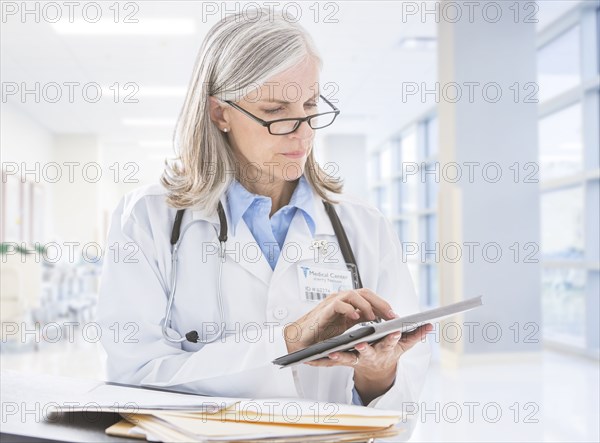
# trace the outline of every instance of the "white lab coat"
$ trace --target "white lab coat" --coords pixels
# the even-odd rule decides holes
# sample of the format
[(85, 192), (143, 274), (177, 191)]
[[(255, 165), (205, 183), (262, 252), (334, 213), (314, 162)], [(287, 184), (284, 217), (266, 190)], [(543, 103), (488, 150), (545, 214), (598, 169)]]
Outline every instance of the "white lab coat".
[[(235, 233), (229, 225), (226, 261), (223, 266), (222, 289), (228, 331), (240, 331), (210, 344), (191, 343), (173, 344), (164, 340), (161, 333), (171, 278), (171, 230), (176, 211), (165, 204), (165, 189), (160, 185), (152, 185), (132, 192), (123, 197), (113, 215), (101, 278), (98, 321), (102, 328), (101, 342), (107, 354), (107, 378), (111, 381), (160, 387), (217, 396), (262, 398), (279, 397), (298, 397), (327, 402), (352, 403), (353, 367), (314, 367), (303, 365), (281, 369), (270, 361), (288, 352), (281, 332), (285, 325), (296, 320), (317, 305), (301, 299), (297, 273), (297, 264), (346, 268), (332, 226), (319, 196), (315, 193), (315, 238), (311, 234), (302, 212), (296, 211), (275, 269), (271, 269), (255, 241), (242, 218)], [(407, 266), (401, 259), (401, 246), (390, 222), (375, 208), (358, 199), (343, 195), (332, 195), (341, 204), (335, 205), (356, 258), (363, 284), (388, 301), (400, 316), (419, 311), (418, 302)], [(217, 301), (218, 266), (218, 214), (210, 215), (200, 208), (190, 208), (185, 212), (182, 224), (183, 239), (179, 251), (177, 288), (169, 333), (174, 338), (193, 330), (202, 331), (203, 323), (216, 324), (220, 322)], [(430, 357), (430, 344), (420, 342), (400, 358), (395, 383), (390, 390), (366, 405), (373, 408), (402, 410), (403, 403), (417, 402), (424, 382)], [(324, 239), (335, 244), (329, 248), (328, 265), (311, 247), (314, 239)], [(224, 195), (221, 200), (229, 221), (228, 207)], [(407, 438), (415, 423), (410, 423)]]

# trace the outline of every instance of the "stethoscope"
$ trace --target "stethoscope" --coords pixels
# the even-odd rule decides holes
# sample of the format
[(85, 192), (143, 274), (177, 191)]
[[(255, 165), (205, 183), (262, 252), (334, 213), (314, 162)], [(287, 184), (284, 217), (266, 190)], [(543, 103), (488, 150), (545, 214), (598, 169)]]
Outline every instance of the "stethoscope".
[[(208, 344), (218, 340), (223, 334), (223, 327), (219, 325), (219, 335), (209, 340), (201, 340), (197, 331), (190, 331), (183, 337), (179, 339), (174, 339), (168, 336), (167, 330), (170, 323), (170, 317), (176, 291), (178, 250), (184, 234), (192, 223), (188, 224), (184, 231), (180, 233), (183, 216), (185, 209), (179, 209), (176, 214), (172, 230), (170, 242), (172, 249), (172, 265), (170, 289), (164, 321), (162, 325), (162, 333), (164, 338), (171, 343), (181, 343), (185, 341)], [(324, 206), (332, 225), (345, 261), (355, 274), (357, 288), (363, 287), (354, 255), (346, 234), (336, 211), (331, 203), (323, 201)], [(228, 228), (225, 212), (220, 201), (217, 208), (220, 224), (220, 231), (218, 237), (220, 246), (219, 255), (219, 273), (217, 295), (218, 306), (221, 320), (221, 325), (225, 325), (225, 319), (221, 288), (222, 267), (225, 260), (225, 256)]]

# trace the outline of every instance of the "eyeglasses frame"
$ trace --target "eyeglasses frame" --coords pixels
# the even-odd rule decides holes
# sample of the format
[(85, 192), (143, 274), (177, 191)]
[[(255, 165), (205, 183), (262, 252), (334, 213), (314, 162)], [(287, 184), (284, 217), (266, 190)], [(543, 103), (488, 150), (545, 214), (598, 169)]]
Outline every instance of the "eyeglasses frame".
[[(266, 127), (271, 135), (288, 135), (296, 131), (305, 120), (312, 129), (321, 129), (331, 125), (335, 120), (341, 111), (321, 94), (319, 96), (330, 106), (334, 109), (323, 113), (314, 114), (301, 118), (286, 118), (267, 121), (258, 117), (231, 101), (227, 100), (223, 101), (240, 111), (264, 127)], [(292, 131), (282, 134), (275, 134), (271, 132), (271, 124), (283, 121), (296, 121), (297, 123)], [(336, 114), (332, 121), (332, 122), (325, 126), (318, 128), (314, 128), (311, 126), (309, 121), (313, 118), (324, 115), (331, 114)]]

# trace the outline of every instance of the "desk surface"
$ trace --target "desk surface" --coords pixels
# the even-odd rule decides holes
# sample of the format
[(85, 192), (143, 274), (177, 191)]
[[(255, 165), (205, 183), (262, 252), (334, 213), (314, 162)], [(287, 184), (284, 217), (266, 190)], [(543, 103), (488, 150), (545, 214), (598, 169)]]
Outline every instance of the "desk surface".
[(13, 371), (2, 371), (0, 378), (0, 396), (2, 411), (2, 421), (0, 425), (1, 442), (80, 442), (84, 443), (101, 442), (141, 442), (137, 439), (119, 438), (105, 434), (105, 429), (120, 420), (120, 415), (115, 413), (81, 412), (62, 413), (57, 416), (50, 416), (48, 407), (69, 399), (75, 394), (82, 394), (98, 385), (99, 381)]

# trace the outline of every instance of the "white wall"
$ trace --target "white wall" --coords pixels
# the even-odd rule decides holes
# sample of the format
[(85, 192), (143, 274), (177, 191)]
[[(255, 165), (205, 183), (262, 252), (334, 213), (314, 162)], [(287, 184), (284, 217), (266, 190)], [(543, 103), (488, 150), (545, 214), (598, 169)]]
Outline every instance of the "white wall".
[(368, 192), (366, 170), (367, 159), (366, 148), (366, 137), (360, 134), (354, 135), (334, 135), (326, 135), (319, 147), (319, 154), (317, 160), (327, 173), (331, 174), (335, 177), (341, 177), (344, 181), (344, 192), (354, 195), (366, 201), (368, 200)]
[[(95, 136), (85, 134), (83, 135), (59, 135), (55, 137), (55, 143), (53, 151), (53, 161), (62, 166), (63, 175), (59, 181), (50, 185), (56, 197), (52, 212), (55, 228), (53, 233), (58, 241), (68, 241), (84, 243), (99, 241), (98, 218), (99, 209), (98, 198), (98, 191), (101, 181), (105, 179), (106, 172), (102, 168), (98, 160), (98, 143)], [(72, 177), (69, 173), (68, 164), (73, 164)]]
[[(38, 165), (39, 169), (52, 160), (54, 139), (53, 134), (14, 106), (8, 103), (3, 103), (0, 115), (0, 156), (3, 168), (11, 166), (11, 162), (17, 163), (17, 177), (21, 177), (24, 167), (28, 170), (33, 169)], [(44, 209), (44, 214), (50, 214), (53, 196), (51, 190), (45, 185), (46, 195)], [(53, 224), (50, 216), (43, 227), (43, 238), (34, 241), (46, 241), (48, 237), (53, 231)], [(41, 179), (37, 179), (33, 173), (25, 176), (26, 180), (35, 180), (42, 183)]]
[[(99, 185), (85, 178), (82, 167), (89, 163), (98, 163), (98, 144), (95, 136), (87, 135), (55, 135), (18, 108), (8, 103), (2, 103), (0, 151), (3, 169), (18, 167), (16, 174), (19, 178), (38, 183), (44, 188), (43, 238), (33, 239), (40, 242), (57, 241), (62, 242), (66, 241), (87, 242), (99, 240), (98, 218), (99, 210), (98, 199)], [(95, 169), (89, 168), (87, 177), (93, 177)], [(71, 175), (68, 162), (74, 162)]]

